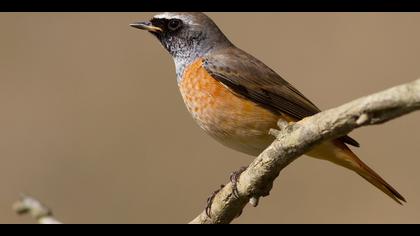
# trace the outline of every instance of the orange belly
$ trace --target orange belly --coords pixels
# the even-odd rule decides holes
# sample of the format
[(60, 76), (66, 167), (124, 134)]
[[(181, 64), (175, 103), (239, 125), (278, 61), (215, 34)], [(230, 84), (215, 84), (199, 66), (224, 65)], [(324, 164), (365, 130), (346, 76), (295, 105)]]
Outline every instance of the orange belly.
[(277, 122), (281, 117), (264, 108), (260, 107), (255, 103), (236, 95), (224, 85), (212, 77), (202, 66), (202, 61), (198, 60), (184, 71), (183, 78), (179, 85), (182, 96), (187, 108), (201, 128), (203, 128), (207, 133), (226, 146), (251, 155), (257, 155), (265, 149), (275, 138), (268, 134), (269, 130), (277, 127)]

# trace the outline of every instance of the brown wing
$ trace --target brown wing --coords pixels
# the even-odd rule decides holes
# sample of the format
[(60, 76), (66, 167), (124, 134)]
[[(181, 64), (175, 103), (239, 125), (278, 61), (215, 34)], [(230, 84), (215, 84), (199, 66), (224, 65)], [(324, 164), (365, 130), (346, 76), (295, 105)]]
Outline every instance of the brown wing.
[[(298, 120), (308, 117), (320, 112), (320, 109), (290, 84), (271, 69), (256, 58), (237, 48), (229, 48), (213, 53), (203, 59), (203, 64), (207, 71), (216, 79), (228, 87), (236, 93), (247, 98), (277, 114), (284, 113)], [(360, 146), (358, 142), (347, 136), (345, 136), (339, 139), (348, 144), (358, 147)]]

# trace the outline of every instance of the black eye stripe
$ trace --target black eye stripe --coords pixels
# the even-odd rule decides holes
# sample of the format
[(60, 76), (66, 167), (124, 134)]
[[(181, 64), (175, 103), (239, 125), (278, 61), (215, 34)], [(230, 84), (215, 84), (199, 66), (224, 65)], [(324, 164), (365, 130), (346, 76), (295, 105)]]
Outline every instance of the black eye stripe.
[(153, 18), (149, 21), (153, 24), (152, 25), (160, 28), (165, 32), (172, 32), (176, 31), (181, 28), (183, 24), (182, 20), (178, 19), (173, 19), (157, 18)]
[(171, 19), (170, 21), (169, 19), (168, 25), (168, 29), (173, 31), (178, 29), (182, 24), (182, 21), (178, 19)]
[(165, 26), (166, 28), (166, 22), (169, 21), (165, 19), (153, 18), (149, 21), (153, 24), (151, 25), (162, 28)]

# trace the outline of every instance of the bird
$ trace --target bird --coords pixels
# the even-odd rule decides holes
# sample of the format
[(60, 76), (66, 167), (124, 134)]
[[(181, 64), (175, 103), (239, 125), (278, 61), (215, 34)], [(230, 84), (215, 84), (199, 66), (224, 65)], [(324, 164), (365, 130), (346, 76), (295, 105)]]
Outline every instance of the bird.
[[(161, 44), (173, 58), (175, 66), (177, 82), (183, 100), (192, 117), (206, 133), (225, 146), (243, 153), (253, 156), (257, 156), (271, 144), (275, 139), (268, 131), (273, 128), (278, 128), (277, 124), (279, 120), (291, 123), (319, 113), (321, 110), (285, 79), (258, 59), (237, 47), (233, 44), (210, 17), (203, 13), (197, 12), (164, 12), (154, 16), (148, 21), (131, 23), (130, 26), (150, 32)], [(398, 203), (406, 202), (405, 198), (379, 175), (367, 165), (351, 150), (349, 146), (360, 147), (359, 143), (348, 135), (336, 139), (326, 141), (309, 150), (305, 155), (321, 160), (325, 160), (353, 171), (362, 177)]]

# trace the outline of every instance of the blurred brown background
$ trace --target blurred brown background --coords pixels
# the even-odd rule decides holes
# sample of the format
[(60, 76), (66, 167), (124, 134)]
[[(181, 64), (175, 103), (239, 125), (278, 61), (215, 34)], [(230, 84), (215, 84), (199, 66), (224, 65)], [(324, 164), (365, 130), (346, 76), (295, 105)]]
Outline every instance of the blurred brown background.
[[(66, 223), (184, 223), (192, 219), (203, 210), (207, 196), (228, 180), (229, 173), (251, 162), (251, 158), (221, 146), (201, 131), (189, 115), (178, 92), (172, 59), (152, 36), (128, 26), (131, 22), (148, 19), (155, 13), (1, 13), (0, 18), (0, 164), (0, 223), (33, 223), (29, 217), (17, 217), (10, 208), (21, 192), (33, 195), (52, 207), (57, 217)], [(256, 56), (282, 75), (322, 108), (330, 108), (362, 96), (420, 77), (420, 13), (212, 13), (209, 14), (236, 45)], [(363, 145), (355, 152), (407, 198), (408, 203), (402, 208), (357, 175), (329, 163), (307, 158), (300, 158), (283, 172), (277, 181), (270, 197), (264, 199), (258, 208), (247, 207), (242, 216), (234, 223), (420, 223), (420, 176), (419, 167), (420, 113), (415, 113), (383, 125), (359, 129), (351, 134)]]

